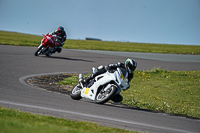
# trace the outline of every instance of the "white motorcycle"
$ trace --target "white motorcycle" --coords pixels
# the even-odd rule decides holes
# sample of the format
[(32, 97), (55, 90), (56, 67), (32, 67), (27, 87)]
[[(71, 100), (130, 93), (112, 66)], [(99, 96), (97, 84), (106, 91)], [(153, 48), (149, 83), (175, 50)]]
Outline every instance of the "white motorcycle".
[[(70, 94), (71, 98), (75, 100), (79, 100), (82, 98), (90, 99), (91, 100), (95, 101), (95, 103), (101, 104), (105, 103), (110, 100), (117, 94), (119, 94), (122, 90), (126, 90), (129, 86), (128, 81), (128, 73), (124, 69), (118, 68), (117, 69), (117, 70), (108, 71), (95, 77), (87, 86), (83, 86), (82, 82), (83, 80), (83, 74), (79, 74), (79, 83), (72, 89)], [(93, 68), (93, 73), (96, 71), (96, 70), (97, 69)]]

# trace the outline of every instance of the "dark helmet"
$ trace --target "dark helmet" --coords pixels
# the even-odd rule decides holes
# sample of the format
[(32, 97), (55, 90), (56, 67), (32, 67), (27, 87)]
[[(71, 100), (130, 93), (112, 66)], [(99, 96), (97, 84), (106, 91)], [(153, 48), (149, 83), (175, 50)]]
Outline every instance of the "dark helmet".
[(133, 59), (129, 59), (129, 57), (125, 62), (125, 67), (128, 72), (131, 73), (135, 70), (137, 66), (137, 62)]
[(58, 31), (59, 34), (62, 34), (64, 31), (64, 27), (60, 26), (59, 26), (57, 31)]

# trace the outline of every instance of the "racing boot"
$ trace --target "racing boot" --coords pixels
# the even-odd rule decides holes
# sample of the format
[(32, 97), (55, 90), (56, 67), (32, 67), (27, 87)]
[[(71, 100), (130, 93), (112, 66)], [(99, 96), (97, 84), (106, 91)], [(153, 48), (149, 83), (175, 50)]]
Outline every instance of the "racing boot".
[(51, 52), (54, 53), (56, 52), (56, 48), (53, 48), (55, 49)]
[(105, 69), (100, 69), (102, 70), (98, 70), (91, 74), (90, 76), (86, 77), (83, 83), (87, 85), (89, 84), (89, 81), (96, 77), (96, 76), (105, 72)]
[(93, 75), (93, 74), (87, 77), (83, 80), (83, 85), (88, 85), (90, 80), (94, 78)]
[(49, 47), (48, 51), (47, 52), (46, 56), (51, 56), (54, 49), (55, 48)]
[(46, 56), (51, 56), (52, 54), (53, 53), (50, 53), (46, 54)]

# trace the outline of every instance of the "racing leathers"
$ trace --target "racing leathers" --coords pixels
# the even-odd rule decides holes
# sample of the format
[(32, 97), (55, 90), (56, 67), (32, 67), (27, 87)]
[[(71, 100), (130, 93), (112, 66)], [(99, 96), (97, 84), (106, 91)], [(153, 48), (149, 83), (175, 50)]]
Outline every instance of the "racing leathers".
[(53, 32), (48, 34), (55, 35), (56, 35), (59, 41), (59, 45), (55, 45), (56, 47), (54, 52), (56, 52), (56, 50), (59, 54), (61, 52), (62, 48), (65, 43), (67, 36), (65, 31), (64, 31), (61, 33), (58, 32), (58, 30), (56, 30)]
[[(128, 72), (125, 67), (125, 64), (123, 63), (118, 62), (117, 64), (109, 64), (105, 66), (99, 66), (96, 72), (91, 74), (90, 76), (86, 77), (84, 81), (83, 80), (83, 84), (88, 84), (90, 80), (101, 74), (105, 73), (106, 71), (117, 70), (115, 69), (120, 68), (122, 72), (122, 73), (126, 73), (127, 71), (128, 75), (128, 79), (127, 77), (128, 81), (127, 82), (129, 85), (126, 89), (128, 89), (130, 87), (130, 81), (131, 81), (133, 77), (133, 73), (128, 73)], [(123, 98), (120, 93), (116, 95), (111, 99), (111, 100), (117, 103), (121, 102), (123, 99)]]

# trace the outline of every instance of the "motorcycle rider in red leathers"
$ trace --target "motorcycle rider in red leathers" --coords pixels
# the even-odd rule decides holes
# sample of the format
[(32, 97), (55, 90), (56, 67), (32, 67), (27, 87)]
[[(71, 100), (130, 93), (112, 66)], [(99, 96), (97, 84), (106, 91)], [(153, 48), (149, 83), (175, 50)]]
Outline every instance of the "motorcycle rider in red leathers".
[(55, 53), (57, 51), (59, 54), (61, 52), (62, 48), (65, 43), (67, 36), (65, 30), (64, 32), (64, 27), (60, 26), (59, 25), (58, 29), (51, 33), (47, 33), (50, 35), (56, 35), (60, 41), (59, 45), (57, 46), (55, 43), (55, 48), (52, 53)]

